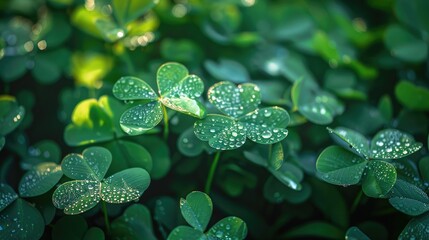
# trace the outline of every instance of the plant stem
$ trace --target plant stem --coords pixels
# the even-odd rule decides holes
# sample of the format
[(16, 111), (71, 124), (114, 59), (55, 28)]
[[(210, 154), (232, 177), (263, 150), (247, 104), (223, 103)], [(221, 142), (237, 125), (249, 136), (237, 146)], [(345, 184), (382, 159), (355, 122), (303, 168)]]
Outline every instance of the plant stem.
[(204, 189), (205, 193), (209, 195), (210, 193), (211, 188), (213, 180), (214, 174), (216, 170), (220, 157), (221, 152), (219, 151), (215, 153), (214, 159), (211, 165), (208, 177), (206, 182), (205, 187)]
[(353, 213), (355, 211), (359, 204), (363, 194), (363, 191), (361, 190), (359, 190), (358, 194), (354, 200), (354, 201), (351, 207), (350, 213)]
[(164, 126), (163, 137), (165, 141), (167, 141), (169, 133), (169, 129), (168, 116), (166, 108), (164, 105), (160, 105), (162, 106), (163, 117), (164, 121)]
[(135, 69), (133, 63), (129, 54), (127, 50), (128, 49), (125, 49), (122, 55), (121, 55), (123, 60), (125, 63), (128, 69), (128, 74), (133, 75), (134, 75), (135, 71)]
[(110, 235), (110, 224), (108, 215), (107, 210), (106, 203), (105, 201), (101, 201), (102, 203), (102, 210), (104, 215), (104, 219), (106, 227), (107, 235), (111, 236)]

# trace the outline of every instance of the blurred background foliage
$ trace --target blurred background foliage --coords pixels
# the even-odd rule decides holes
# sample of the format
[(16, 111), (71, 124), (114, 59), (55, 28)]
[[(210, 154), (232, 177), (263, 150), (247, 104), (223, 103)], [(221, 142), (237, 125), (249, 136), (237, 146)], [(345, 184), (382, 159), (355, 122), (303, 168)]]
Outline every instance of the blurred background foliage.
[[(134, 76), (144, 79), (156, 91), (155, 72), (163, 62), (175, 61), (181, 63), (204, 80), (206, 89), (218, 81), (251, 82), (260, 86), (263, 106), (277, 105), (287, 109), (291, 117), (288, 137), (281, 142), (284, 153), (280, 168), (275, 171), (267, 165), (268, 146), (248, 143), (241, 149), (223, 153), (211, 195), (215, 210), (214, 220), (231, 214), (242, 218), (249, 227), (248, 239), (286, 239), (303, 237), (337, 239), (362, 239), (363, 233), (373, 239), (394, 239), (401, 235), (405, 240), (410, 229), (417, 231), (416, 240), (429, 237), (428, 158), (429, 65), (428, 55), (429, 33), (429, 0), (367, 0), (363, 1), (311, 0), (84, 0), (6, 0), (0, 2), (0, 150), (0, 181), (18, 189), (20, 179), (26, 170), (46, 161), (58, 163), (69, 152), (81, 152), (84, 147), (94, 144), (108, 148), (115, 159), (109, 169), (108, 175), (130, 167), (142, 167), (150, 173), (152, 182), (140, 202), (146, 204), (149, 218), (125, 227), (121, 215), (127, 205), (108, 206), (110, 215), (119, 230), (114, 235), (126, 230), (136, 235), (164, 239), (175, 226), (184, 223), (178, 211), (178, 199), (191, 191), (203, 188), (214, 150), (194, 136), (192, 129), (195, 120), (188, 116), (169, 111), (171, 133), (165, 142), (161, 137), (161, 125), (143, 135), (132, 137), (125, 134), (119, 126), (119, 115), (134, 103), (123, 104), (112, 96), (112, 86), (121, 76)], [(325, 126), (344, 126), (370, 138), (383, 128), (394, 128), (410, 134), (423, 145), (422, 151), (394, 161), (399, 178), (423, 191), (426, 213), (414, 218), (398, 211), (385, 199), (366, 197), (359, 187), (333, 186), (321, 180), (316, 169), (316, 159), (325, 147), (333, 143)], [(71, 234), (89, 239), (102, 239), (98, 227), (104, 226), (97, 207), (80, 217), (68, 218), (55, 211), (50, 201), (51, 191), (43, 195), (25, 200), (17, 196), (14, 204), (39, 209), (47, 227), (32, 237), (63, 239), (71, 223), (79, 230)], [(206, 100), (208, 111), (216, 110)]]

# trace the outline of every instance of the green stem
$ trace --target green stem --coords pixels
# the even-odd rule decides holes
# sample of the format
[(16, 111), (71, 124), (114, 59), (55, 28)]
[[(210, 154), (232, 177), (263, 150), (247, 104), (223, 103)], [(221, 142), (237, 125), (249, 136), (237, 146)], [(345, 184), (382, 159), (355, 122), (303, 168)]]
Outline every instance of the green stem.
[(133, 75), (134, 75), (135, 71), (134, 65), (129, 54), (127, 50), (125, 49), (122, 55), (121, 55), (123, 60), (125, 63), (128, 69), (128, 74)]
[(219, 161), (221, 152), (219, 151), (215, 153), (214, 159), (211, 165), (209, 173), (205, 186), (204, 190), (206, 194), (210, 194), (212, 184), (214, 175), (215, 172)]
[(363, 193), (363, 191), (361, 190), (359, 190), (358, 194), (354, 200), (354, 201), (351, 207), (350, 213), (353, 213), (355, 211), (359, 204), (361, 200)]
[(110, 228), (110, 224), (107, 210), (106, 203), (105, 201), (101, 201), (102, 203), (102, 210), (104, 215), (104, 219), (106, 227), (107, 235), (111, 236), (110, 235), (110, 231), (111, 232)]
[(163, 137), (165, 141), (167, 141), (169, 133), (169, 125), (168, 121), (169, 121), (166, 107), (165, 106), (161, 104), (162, 108), (164, 122), (164, 126)]

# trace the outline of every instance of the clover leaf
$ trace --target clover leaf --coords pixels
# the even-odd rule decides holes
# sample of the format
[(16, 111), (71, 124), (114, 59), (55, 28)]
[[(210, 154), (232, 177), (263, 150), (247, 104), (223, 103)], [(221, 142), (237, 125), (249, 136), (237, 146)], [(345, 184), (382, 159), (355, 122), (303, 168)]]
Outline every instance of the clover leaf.
[(212, 114), (208, 114), (206, 118), (198, 121), (194, 124), (194, 131), (197, 137), (203, 141), (208, 141), (209, 145), (214, 148), (220, 150), (229, 150), (241, 147), (245, 142), (247, 138), (255, 142), (263, 144), (270, 144), (278, 142), (282, 140), (286, 137), (288, 132), (285, 128), (289, 122), (289, 115), (286, 110), (279, 107), (269, 107), (258, 109), (261, 99), (260, 89), (255, 85), (250, 83), (241, 84), (237, 86), (230, 82), (221, 82), (212, 86), (208, 91), (208, 99), (216, 108), (226, 115)]
[(64, 138), (66, 143), (71, 146), (79, 146), (91, 143), (95, 143), (108, 141), (124, 135), (120, 128), (118, 123), (119, 117), (117, 114), (126, 108), (114, 98), (109, 96), (102, 96), (99, 100), (93, 99), (86, 99), (78, 104), (73, 111), (72, 118), (72, 123), (67, 126), (64, 132)]
[(167, 239), (169, 240), (188, 239), (244, 239), (247, 235), (247, 226), (245, 222), (239, 218), (233, 216), (225, 218), (219, 221), (205, 233), (204, 232), (211, 218), (213, 207), (211, 199), (206, 193), (195, 191), (188, 194), (186, 199), (180, 199), (180, 207), (182, 215), (185, 219), (192, 227), (186, 226), (179, 226), (172, 230)]
[(141, 134), (155, 127), (163, 119), (163, 108), (167, 107), (176, 111), (198, 118), (204, 118), (207, 113), (203, 104), (199, 102), (196, 98), (200, 97), (204, 89), (203, 81), (197, 75), (190, 75), (186, 67), (178, 63), (171, 62), (161, 65), (157, 72), (157, 81), (159, 97), (155, 92), (147, 83), (142, 80), (135, 77), (123, 77), (117, 81), (113, 87), (113, 93), (115, 97), (121, 100), (143, 100), (133, 107), (125, 111), (120, 118), (120, 124), (122, 129), (129, 135), (136, 135)]
[(0, 98), (0, 152), (5, 144), (5, 136), (10, 133), (18, 127), (21, 122), (24, 118), (25, 113), (25, 109), (16, 102), (14, 97), (8, 96), (3, 94)]
[(0, 239), (31, 239), (37, 240), (43, 235), (45, 224), (45, 222), (40, 212), (31, 204), (19, 197), (9, 185), (0, 183), (0, 221), (1, 225), (0, 232)]
[(106, 179), (104, 177), (111, 163), (112, 159), (111, 153), (107, 149), (100, 147), (91, 147), (84, 150), (82, 155), (76, 154), (70, 154), (63, 159), (62, 166), (63, 171), (66, 176), (75, 180), (64, 183), (57, 188), (52, 197), (53, 202), (56, 207), (63, 210), (67, 214), (78, 214), (86, 211), (92, 208), (101, 200), (111, 203), (124, 203), (138, 199), (148, 187), (150, 182), (150, 178), (148, 172), (141, 168), (130, 168), (114, 174)]
[(133, 204), (126, 209), (122, 215), (112, 222), (112, 239), (119, 239), (123, 238), (127, 239), (146, 240), (156, 240), (155, 234), (154, 234), (151, 215), (149, 210), (146, 206), (139, 204)]
[(392, 129), (386, 129), (378, 132), (370, 142), (361, 134), (353, 130), (342, 127), (334, 129), (327, 128), (336, 141), (344, 147), (332, 146), (325, 149), (319, 156), (316, 163), (316, 167), (322, 179), (330, 183), (340, 185), (351, 185), (361, 183), (363, 192), (368, 196), (373, 197), (385, 197), (394, 186), (397, 178), (397, 172), (394, 164), (390, 163), (389, 160), (402, 158), (411, 154), (419, 150), (423, 144), (415, 142), (413, 137), (398, 130)]
[(60, 166), (55, 163), (51, 162), (44, 162), (37, 165), (32, 169), (23, 175), (19, 184), (19, 192), (21, 196), (26, 197), (32, 197), (44, 194), (54, 187), (56, 185), (63, 175), (62, 171)]

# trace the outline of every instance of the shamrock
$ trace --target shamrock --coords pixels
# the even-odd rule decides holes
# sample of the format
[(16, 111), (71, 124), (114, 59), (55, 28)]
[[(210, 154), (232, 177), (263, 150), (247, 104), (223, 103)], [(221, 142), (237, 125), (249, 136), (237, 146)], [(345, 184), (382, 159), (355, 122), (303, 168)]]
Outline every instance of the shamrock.
[(232, 216), (224, 218), (219, 221), (214, 225), (205, 233), (204, 232), (211, 218), (213, 207), (212, 201), (208, 195), (202, 192), (194, 191), (187, 195), (186, 199), (180, 199), (180, 209), (183, 217), (190, 226), (179, 226), (172, 230), (167, 239), (169, 240), (190, 239), (199, 239), (203, 240), (214, 239), (235, 239), (240, 240), (245, 238), (247, 234), (247, 227), (245, 222), (239, 218)]
[(125, 203), (138, 199), (148, 187), (150, 182), (150, 177), (146, 170), (139, 168), (131, 168), (124, 170), (104, 179), (104, 177), (111, 163), (112, 159), (111, 153), (106, 149), (102, 147), (91, 147), (84, 150), (82, 154), (69, 154), (63, 160), (62, 165), (63, 173), (68, 177), (75, 180), (63, 183), (55, 191), (52, 198), (54, 206), (60, 209), (64, 209), (65, 214), (78, 214), (86, 211), (94, 207), (101, 200), (110, 203)]
[(317, 160), (316, 167), (321, 174), (321, 178), (329, 183), (341, 185), (347, 185), (356, 184), (362, 181), (362, 190), (367, 196), (374, 197), (383, 197), (392, 189), (395, 184), (397, 177), (397, 173), (394, 165), (389, 160), (402, 158), (411, 154), (417, 151), (422, 147), (422, 143), (417, 143), (412, 136), (395, 129), (386, 129), (378, 132), (370, 142), (361, 134), (350, 129), (339, 127), (335, 129), (328, 128), (329, 131), (339, 143), (345, 147), (331, 146), (325, 149), (319, 156)]
[(208, 141), (210, 146), (219, 150), (229, 150), (241, 147), (245, 142), (247, 138), (255, 142), (263, 144), (270, 144), (278, 142), (282, 140), (287, 136), (288, 132), (285, 128), (289, 122), (289, 115), (286, 110), (279, 107), (269, 107), (258, 109), (261, 99), (260, 89), (255, 84), (247, 83), (236, 86), (230, 82), (219, 82), (211, 87), (208, 91), (208, 99), (216, 108), (226, 115), (214, 114), (208, 114), (206, 118), (196, 122), (194, 126), (194, 131), (197, 137), (203, 141)]
[(166, 107), (182, 113), (187, 114), (201, 119), (205, 117), (206, 113), (205, 106), (195, 99), (200, 97), (204, 89), (203, 81), (197, 75), (190, 75), (186, 67), (178, 63), (165, 63), (157, 70), (157, 81), (159, 97), (155, 92), (147, 83), (140, 79), (135, 77), (123, 77), (117, 81), (113, 87), (113, 93), (115, 97), (121, 100), (144, 100), (135, 106), (125, 111), (120, 118), (120, 124), (122, 129), (130, 135), (136, 135), (141, 134), (153, 128), (162, 120), (163, 116), (166, 117)]

